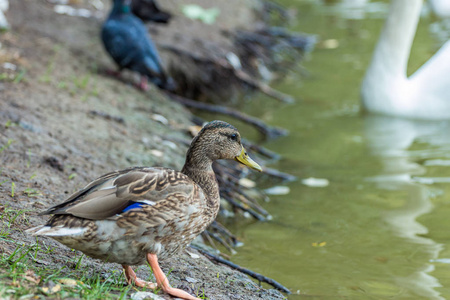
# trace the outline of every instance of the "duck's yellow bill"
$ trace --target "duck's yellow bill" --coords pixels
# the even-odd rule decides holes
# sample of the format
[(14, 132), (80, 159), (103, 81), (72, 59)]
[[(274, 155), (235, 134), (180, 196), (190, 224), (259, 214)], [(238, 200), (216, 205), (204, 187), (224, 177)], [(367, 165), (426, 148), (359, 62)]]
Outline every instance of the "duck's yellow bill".
[(235, 157), (235, 160), (253, 169), (257, 170), (261, 172), (262, 170), (262, 168), (254, 161), (249, 157), (244, 148), (243, 146), (242, 149), (242, 150), (240, 155)]

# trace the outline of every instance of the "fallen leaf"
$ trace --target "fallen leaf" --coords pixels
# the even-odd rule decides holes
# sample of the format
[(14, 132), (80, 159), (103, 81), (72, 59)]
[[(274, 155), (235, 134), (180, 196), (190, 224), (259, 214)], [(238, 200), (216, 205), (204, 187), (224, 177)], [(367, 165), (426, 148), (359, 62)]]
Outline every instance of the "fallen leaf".
[(12, 280), (14, 281), (10, 284), (15, 287), (20, 287), (20, 283), (14, 280)]
[(376, 257), (375, 256), (375, 260), (377, 260), (378, 262), (385, 263), (386, 263), (390, 260), (386, 257), (380, 256)]
[(62, 278), (64, 279), (60, 279), (59, 282), (60, 283), (70, 287), (73, 287), (78, 285), (78, 282), (76, 280), (68, 278)]
[(313, 242), (312, 245), (314, 247), (323, 247), (328, 243), (324, 241), (322, 242)]
[(51, 280), (46, 284), (49, 286), (45, 286), (40, 289), (46, 294), (53, 294), (59, 292), (61, 290), (61, 286), (60, 284), (56, 284), (52, 281)]
[(36, 284), (39, 284), (41, 280), (41, 277), (36, 275), (33, 270), (27, 270), (25, 274), (24, 279), (25, 279)]
[(60, 291), (61, 290), (61, 286), (62, 285), (59, 284), (55, 285), (55, 286), (51, 288), (51, 292), (52, 294)]

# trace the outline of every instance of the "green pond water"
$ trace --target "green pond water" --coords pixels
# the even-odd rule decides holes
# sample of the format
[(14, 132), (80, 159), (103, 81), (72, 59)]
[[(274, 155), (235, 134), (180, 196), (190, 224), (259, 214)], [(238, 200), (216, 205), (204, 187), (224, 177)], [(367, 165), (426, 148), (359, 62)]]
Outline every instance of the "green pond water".
[[(282, 0), (283, 5), (297, 9), (297, 21), (291, 29), (318, 35), (320, 41), (307, 60), (302, 62), (303, 72), (298, 70), (275, 88), (294, 96), (297, 101), (292, 105), (281, 104), (274, 100), (259, 96), (244, 105), (243, 110), (274, 125), (287, 128), (291, 135), (263, 144), (268, 148), (281, 154), (284, 159), (271, 166), (299, 177), (298, 181), (286, 184), (290, 189), (289, 195), (271, 196), (271, 201), (262, 205), (273, 215), (273, 220), (267, 223), (243, 221), (233, 229), (245, 244), (231, 260), (274, 279), (293, 290), (288, 299), (450, 299), (450, 124), (446, 122), (423, 122), (375, 116), (363, 116), (359, 111), (359, 87), (386, 15), (387, 2), (367, 3), (364, 12), (344, 13), (337, 8), (343, 1), (323, 1), (294, 1)], [(430, 31), (432, 24), (439, 21), (426, 14), (419, 25), (408, 70), (413, 71), (430, 57), (438, 47), (439, 42)], [(329, 179), (329, 185), (325, 187), (313, 187), (302, 184), (301, 180), (310, 177)], [(257, 136), (251, 129), (244, 130), (244, 135)]]

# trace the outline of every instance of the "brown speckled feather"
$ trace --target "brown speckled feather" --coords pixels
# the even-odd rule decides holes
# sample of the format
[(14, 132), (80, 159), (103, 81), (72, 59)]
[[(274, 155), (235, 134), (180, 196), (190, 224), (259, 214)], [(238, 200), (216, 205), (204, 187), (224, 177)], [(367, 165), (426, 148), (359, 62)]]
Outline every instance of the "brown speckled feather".
[(123, 211), (128, 206), (134, 202), (145, 200), (156, 202), (167, 200), (167, 197), (175, 192), (184, 197), (178, 197), (178, 200), (191, 197), (195, 184), (190, 178), (180, 172), (169, 169), (161, 168), (154, 168), (137, 167), (109, 173), (97, 179), (78, 192), (69, 197), (68, 200), (49, 209), (41, 214), (68, 214), (79, 217), (94, 220), (108, 219)]

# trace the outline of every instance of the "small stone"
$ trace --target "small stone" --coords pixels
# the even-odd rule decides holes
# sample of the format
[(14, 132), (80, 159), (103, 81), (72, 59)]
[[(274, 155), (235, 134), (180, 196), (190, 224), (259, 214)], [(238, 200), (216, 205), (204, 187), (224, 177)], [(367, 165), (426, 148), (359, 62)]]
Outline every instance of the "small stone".
[(150, 151), (152, 155), (156, 156), (157, 157), (161, 157), (165, 154), (163, 152), (155, 149), (154, 149)]
[(137, 293), (133, 293), (130, 297), (131, 300), (141, 300), (148, 299), (159, 300), (163, 300), (165, 299), (151, 292), (135, 292)]
[(175, 150), (178, 148), (176, 144), (173, 142), (166, 140), (165, 139), (162, 143), (163, 145), (172, 149)]
[(311, 178), (303, 179), (302, 182), (303, 184), (312, 187), (325, 187), (329, 185), (329, 180), (327, 179), (317, 178), (309, 177)]
[(154, 120), (162, 124), (167, 125), (169, 124), (169, 122), (167, 118), (161, 115), (157, 114), (154, 114), (150, 117)]
[(14, 71), (18, 68), (17, 67), (16, 65), (9, 62), (5, 62), (4, 64), (3, 62), (3, 68), (6, 69)]
[(248, 188), (252, 188), (256, 186), (256, 183), (253, 181), (247, 178), (242, 178), (239, 180), (239, 184), (244, 187)]
[(187, 277), (185, 278), (187, 282), (191, 283), (195, 283), (199, 281), (198, 280), (194, 278), (190, 277)]
[(265, 193), (269, 195), (286, 195), (290, 193), (290, 188), (286, 186), (275, 186), (264, 190)]
[(192, 253), (188, 251), (186, 251), (190, 256), (192, 258), (197, 259), (201, 257), (197, 254), (193, 253)]

